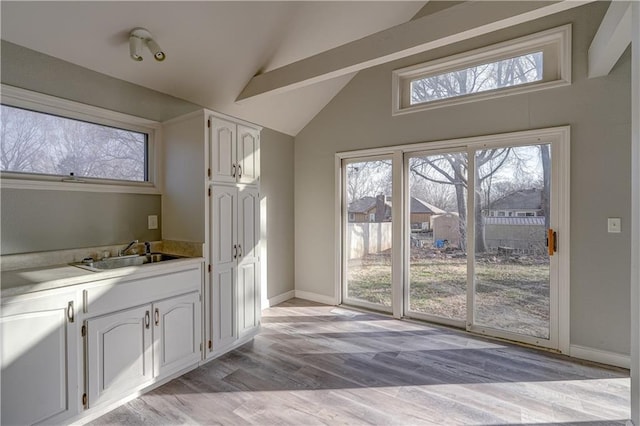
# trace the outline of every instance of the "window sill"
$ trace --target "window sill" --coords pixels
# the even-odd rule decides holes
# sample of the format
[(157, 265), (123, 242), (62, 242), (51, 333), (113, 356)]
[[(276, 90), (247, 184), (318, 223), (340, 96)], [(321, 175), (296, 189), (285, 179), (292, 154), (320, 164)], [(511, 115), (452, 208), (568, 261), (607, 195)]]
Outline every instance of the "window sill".
[(151, 194), (161, 195), (161, 191), (157, 187), (150, 183), (130, 184), (116, 184), (81, 182), (65, 182), (59, 181), (37, 180), (2, 178), (0, 181), (0, 189), (47, 190), (74, 191), (114, 193)]

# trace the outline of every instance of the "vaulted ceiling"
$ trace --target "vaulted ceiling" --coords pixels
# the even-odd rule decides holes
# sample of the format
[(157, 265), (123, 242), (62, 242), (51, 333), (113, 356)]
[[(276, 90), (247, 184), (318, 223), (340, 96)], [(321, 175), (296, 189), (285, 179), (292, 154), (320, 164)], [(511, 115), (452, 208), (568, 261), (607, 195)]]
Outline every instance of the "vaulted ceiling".
[[(297, 134), (346, 84), (355, 73), (349, 73), (304, 87), (254, 98), (237, 103), (236, 99), (254, 75), (275, 69), (408, 21), (425, 5), (424, 1), (359, 2), (355, 1), (325, 2), (321, 1), (301, 2), (241, 1), (219, 2), (153, 2), (149, 1), (133, 2), (88, 1), (84, 2), (19, 2), (1, 1), (1, 33), (2, 39), (64, 60), (101, 73), (155, 90), (292, 135)], [(155, 62), (147, 52), (144, 60), (138, 63), (129, 58), (128, 34), (135, 27), (148, 28), (167, 55), (165, 62)]]
[[(265, 1), (148, 1), (130, 2), (108, 1), (1, 1), (1, 35), (3, 40), (46, 54), (97, 72), (161, 92), (295, 136), (352, 78), (359, 70), (540, 18), (588, 3), (594, 0), (504, 1)], [(598, 62), (604, 62), (603, 71), (615, 61), (616, 55), (599, 52), (624, 52), (627, 29), (630, 25), (629, 2), (611, 10), (590, 58), (590, 66), (596, 73)], [(138, 26), (150, 30), (167, 55), (165, 62), (155, 62), (147, 51), (147, 60), (136, 62), (129, 58), (129, 32)]]

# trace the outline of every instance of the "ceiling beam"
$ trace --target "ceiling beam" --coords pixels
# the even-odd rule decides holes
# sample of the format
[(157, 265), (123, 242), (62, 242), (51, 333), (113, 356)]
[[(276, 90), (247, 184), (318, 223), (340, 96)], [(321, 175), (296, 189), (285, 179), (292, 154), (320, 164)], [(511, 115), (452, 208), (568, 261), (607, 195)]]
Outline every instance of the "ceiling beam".
[(615, 64), (631, 42), (631, 27), (632, 21), (631, 16), (632, 2), (628, 1), (612, 1), (588, 50), (588, 77), (591, 78), (604, 76), (609, 74)]
[(570, 9), (588, 3), (593, 0), (576, 1), (568, 0), (557, 1), (520, 1), (500, 2), (469, 1), (374, 34), (253, 77), (235, 101), (237, 102), (268, 94), (276, 94), (316, 83), (454, 43)]

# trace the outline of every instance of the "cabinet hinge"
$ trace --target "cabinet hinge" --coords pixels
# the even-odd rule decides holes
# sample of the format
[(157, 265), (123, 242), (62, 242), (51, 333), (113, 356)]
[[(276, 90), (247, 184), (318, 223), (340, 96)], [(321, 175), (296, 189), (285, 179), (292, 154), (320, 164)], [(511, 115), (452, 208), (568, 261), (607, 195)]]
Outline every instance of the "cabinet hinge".
[(85, 409), (87, 406), (87, 394), (85, 393), (83, 393), (82, 398), (82, 404)]
[(208, 191), (208, 195), (210, 198), (211, 194), (211, 188), (209, 188)]
[(212, 341), (210, 340), (208, 340), (208, 349), (211, 350), (212, 348)]
[(202, 343), (200, 343), (200, 351), (202, 351), (203, 347)]
[(86, 330), (87, 332), (86, 325), (83, 325), (81, 328), (81, 336), (84, 337), (86, 336)]
[(208, 119), (207, 122), (207, 127), (210, 128), (211, 126), (211, 119)]
[(207, 171), (207, 176), (210, 177), (211, 177), (211, 170), (209, 167)]
[(208, 272), (211, 272), (212, 268), (211, 270), (211, 266), (209, 263), (208, 268)]

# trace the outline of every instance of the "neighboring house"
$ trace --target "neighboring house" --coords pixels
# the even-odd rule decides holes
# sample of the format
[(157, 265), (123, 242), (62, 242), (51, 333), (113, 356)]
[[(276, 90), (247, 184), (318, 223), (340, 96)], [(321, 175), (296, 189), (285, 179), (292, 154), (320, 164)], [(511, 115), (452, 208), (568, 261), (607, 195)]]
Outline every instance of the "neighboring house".
[(386, 196), (381, 194), (375, 197), (370, 196), (366, 196), (350, 203), (348, 209), (348, 221), (353, 223), (374, 222), (390, 222), (392, 216), (390, 200), (389, 202)]
[(432, 230), (431, 223), (431, 218), (436, 215), (441, 215), (446, 213), (446, 211), (415, 197), (411, 197), (410, 204), (410, 217), (411, 229), (426, 230)]
[(542, 189), (533, 188), (512, 192), (491, 203), (489, 208), (484, 211), (486, 217), (537, 217), (544, 216), (544, 209), (542, 201)]
[[(352, 223), (373, 222), (387, 222), (391, 221), (392, 213), (392, 196), (379, 195), (375, 197), (366, 196), (351, 203), (348, 208), (348, 221)], [(415, 197), (411, 197), (410, 204), (410, 217), (411, 229), (431, 230), (430, 222), (432, 216), (446, 213), (445, 211), (422, 200)]]

